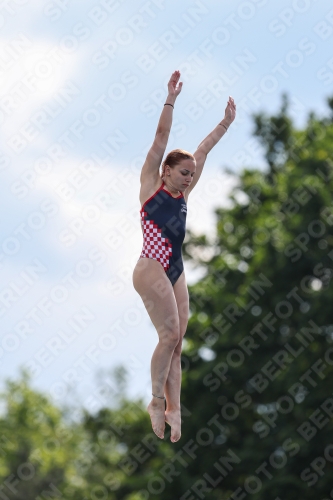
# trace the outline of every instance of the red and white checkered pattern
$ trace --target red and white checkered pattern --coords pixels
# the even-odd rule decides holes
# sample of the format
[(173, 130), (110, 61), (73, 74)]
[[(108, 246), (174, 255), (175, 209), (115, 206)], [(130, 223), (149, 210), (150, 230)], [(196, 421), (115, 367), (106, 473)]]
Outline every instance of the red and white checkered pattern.
[(143, 229), (144, 236), (144, 240), (142, 252), (140, 256), (141, 257), (151, 258), (160, 262), (165, 270), (166, 270), (170, 267), (169, 260), (172, 254), (172, 245), (168, 238), (162, 237), (162, 233), (160, 228), (151, 220), (144, 220), (144, 217), (148, 214), (142, 210), (141, 215), (141, 221)]

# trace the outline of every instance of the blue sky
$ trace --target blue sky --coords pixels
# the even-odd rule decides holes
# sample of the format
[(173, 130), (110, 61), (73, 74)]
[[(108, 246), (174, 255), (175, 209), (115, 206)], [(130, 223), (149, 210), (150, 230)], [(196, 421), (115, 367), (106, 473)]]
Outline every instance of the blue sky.
[[(74, 387), (80, 402), (92, 410), (111, 401), (104, 394), (96, 374), (122, 364), (129, 370), (128, 394), (148, 399), (150, 394), (150, 360), (157, 338), (140, 298), (133, 289), (131, 275), (143, 244), (139, 215), (139, 174), (146, 153), (152, 142), (161, 110), (167, 95), (167, 83), (173, 70), (180, 70), (184, 88), (176, 101), (173, 126), (167, 150), (179, 147), (194, 152), (196, 147), (223, 117), (229, 94), (237, 104), (236, 121), (208, 157), (202, 177), (189, 199), (188, 226), (192, 231), (213, 237), (215, 224), (214, 208), (228, 205), (228, 195), (236, 180), (224, 172), (225, 166), (236, 173), (245, 167), (266, 168), (261, 149), (252, 136), (252, 115), (261, 111), (274, 114), (280, 107), (282, 93), (286, 92), (290, 100), (290, 113), (297, 127), (303, 125), (310, 111), (327, 115), (326, 98), (332, 95), (333, 67), (331, 46), (333, 37), (333, 10), (329, 0), (239, 1), (140, 1), (8, 0), (0, 9), (0, 161), (2, 218), (0, 246), (1, 285), (0, 296), (1, 333), (0, 356), (2, 377), (16, 377), (21, 366), (30, 367), (33, 386), (44, 390), (59, 403), (69, 399), (68, 387)], [(201, 274), (186, 262), (187, 281), (192, 284)]]

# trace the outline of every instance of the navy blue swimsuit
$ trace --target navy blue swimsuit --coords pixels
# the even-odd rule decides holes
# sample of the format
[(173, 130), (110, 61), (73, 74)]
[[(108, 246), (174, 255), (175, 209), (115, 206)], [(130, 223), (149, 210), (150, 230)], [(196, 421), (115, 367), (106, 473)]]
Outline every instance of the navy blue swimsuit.
[(161, 263), (173, 287), (184, 269), (181, 248), (185, 236), (187, 207), (184, 197), (182, 193), (175, 199), (169, 192), (164, 189), (164, 181), (159, 189), (144, 203), (140, 211), (144, 242), (142, 252), (139, 258), (150, 258), (156, 260)]

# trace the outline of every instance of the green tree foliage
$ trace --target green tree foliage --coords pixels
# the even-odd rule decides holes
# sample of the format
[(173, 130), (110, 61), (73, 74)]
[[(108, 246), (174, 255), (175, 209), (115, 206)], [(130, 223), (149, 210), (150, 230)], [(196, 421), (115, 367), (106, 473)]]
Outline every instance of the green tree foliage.
[(99, 498), (115, 499), (113, 492), (123, 475), (117, 467), (121, 455), (118, 451), (119, 441), (112, 441), (109, 437), (107, 427), (97, 434), (90, 422), (91, 417), (82, 408), (79, 412), (81, 416), (78, 422), (74, 422), (68, 409), (59, 409), (44, 395), (30, 388), (30, 376), (26, 371), (22, 371), (20, 379), (16, 381), (6, 380), (5, 389), (1, 395), (0, 440), (0, 498), (14, 500), (44, 500), (54, 498), (81, 500)]
[(68, 476), (75, 474), (71, 462), (76, 455), (77, 439), (71, 430), (63, 426), (60, 412), (56, 407), (52, 406), (45, 396), (34, 391), (29, 386), (29, 376), (24, 371), (21, 379), (15, 382), (7, 380), (5, 392), (1, 394), (2, 406), (2, 414), (0, 419), (1, 439), (0, 469), (3, 498), (18, 499), (22, 500), (36, 498), (46, 492), (60, 493), (60, 489), (65, 483)]
[[(333, 271), (333, 207), (332, 203), (333, 171), (332, 152), (333, 127), (330, 119), (319, 119), (310, 114), (305, 130), (295, 130), (288, 115), (288, 103), (285, 97), (280, 113), (276, 117), (255, 116), (255, 132), (264, 148), (269, 171), (244, 170), (233, 195), (234, 208), (217, 210), (217, 237), (214, 243), (200, 242), (202, 248), (212, 247), (214, 255), (209, 261), (197, 262), (206, 268), (206, 276), (191, 289), (191, 307), (193, 314), (188, 334), (192, 348), (188, 355), (188, 369), (184, 376), (186, 389), (182, 399), (196, 416), (197, 426), (215, 430), (212, 444), (202, 447), (200, 460), (196, 460), (194, 484), (208, 473), (218, 481), (215, 464), (228, 449), (237, 455), (239, 462), (220, 479), (220, 483), (204, 497), (211, 499), (244, 498), (249, 495), (256, 500), (269, 498), (294, 499), (331, 498), (333, 461), (333, 397), (333, 328), (331, 279)], [(189, 256), (197, 243), (189, 240), (187, 251)], [(185, 426), (184, 439), (191, 437)], [(208, 423), (215, 416), (214, 424)]]

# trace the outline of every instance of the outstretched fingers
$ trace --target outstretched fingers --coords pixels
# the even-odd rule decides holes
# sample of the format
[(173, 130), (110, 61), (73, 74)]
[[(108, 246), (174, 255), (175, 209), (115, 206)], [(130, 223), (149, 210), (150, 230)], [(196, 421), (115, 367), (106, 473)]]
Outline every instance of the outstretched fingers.
[(180, 72), (177, 70), (173, 72), (170, 78), (170, 81), (174, 81), (177, 82), (179, 80), (180, 76)]
[[(178, 95), (180, 92), (182, 88), (182, 82), (179, 82), (180, 76), (180, 72), (177, 70), (173, 72), (171, 76), (168, 84), (168, 88), (170, 93)], [(178, 87), (177, 85), (178, 82)]]
[(236, 105), (233, 98), (230, 96), (229, 95), (228, 104), (232, 109), (235, 109), (236, 107)]
[(225, 109), (225, 117), (232, 121), (234, 120), (236, 113), (236, 105), (233, 98), (230, 95), (229, 97), (226, 108)]

